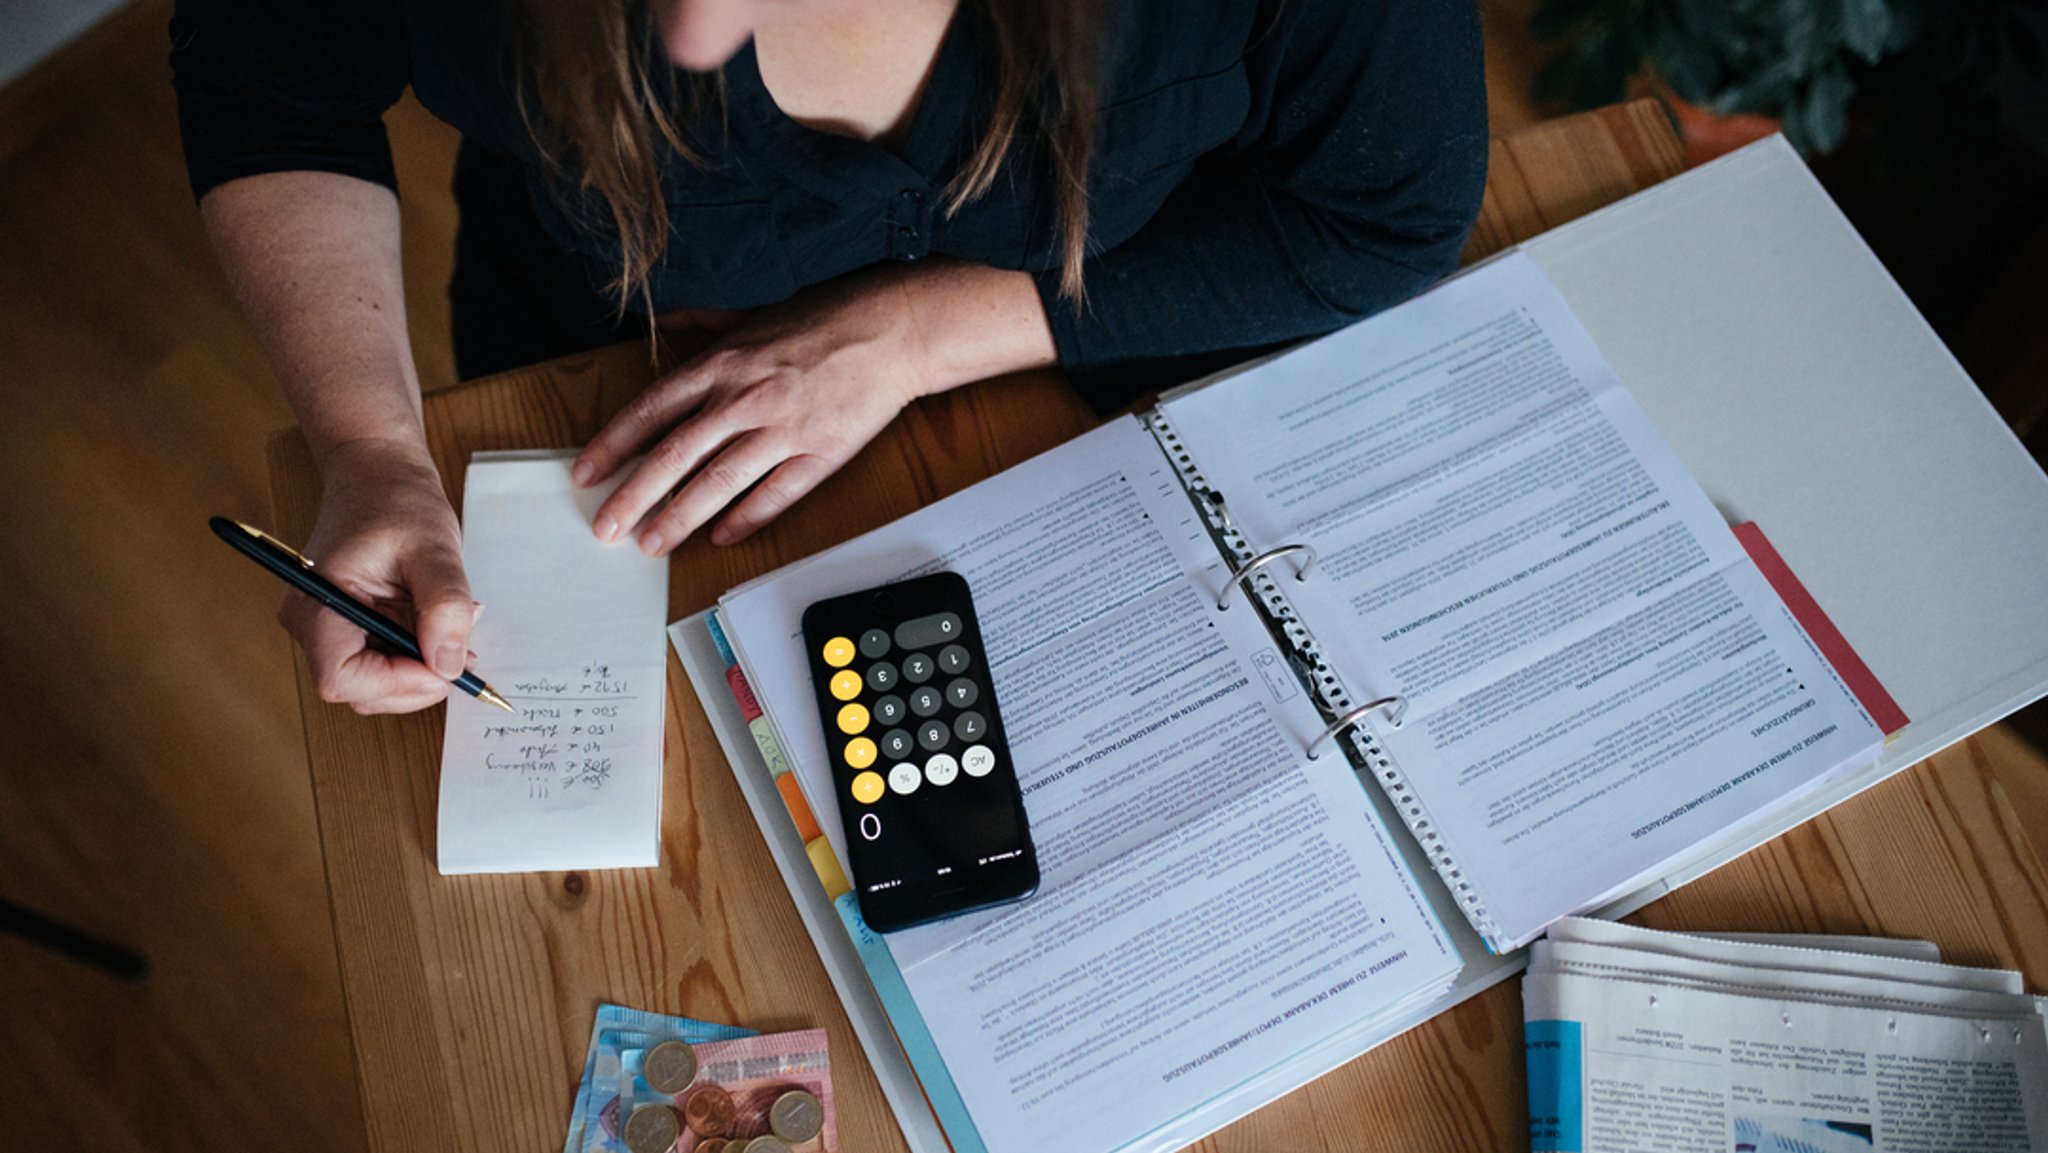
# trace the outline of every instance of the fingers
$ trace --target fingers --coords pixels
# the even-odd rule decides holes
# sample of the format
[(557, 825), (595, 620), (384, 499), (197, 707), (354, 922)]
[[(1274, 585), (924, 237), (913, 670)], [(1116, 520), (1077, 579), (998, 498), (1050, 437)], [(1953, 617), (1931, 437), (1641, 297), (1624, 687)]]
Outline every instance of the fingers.
[[(637, 463), (627, 477), (602, 504), (593, 520), (593, 530), (601, 540), (612, 541), (640, 530), (643, 548), (647, 548), (645, 530), (636, 529), (644, 517), (686, 477), (697, 471), (700, 465), (732, 435), (728, 422), (703, 413), (676, 428)], [(670, 541), (680, 540), (682, 535), (671, 535)], [(659, 551), (657, 547), (647, 550), (652, 555)]]
[[(703, 370), (700, 361), (643, 390), (603, 427), (579, 454), (572, 468), (572, 478), (580, 485), (589, 486), (609, 478), (622, 463), (699, 405), (710, 383), (711, 375)], [(621, 528), (630, 527), (632, 521), (617, 521)]]
[(445, 681), (461, 676), (466, 661), (470, 631), (478, 613), (454, 541), (420, 545), (400, 556), (398, 576), (409, 590), (414, 609), (415, 631), (425, 663)]
[(639, 538), (640, 548), (652, 557), (666, 554), (786, 458), (773, 437), (758, 431), (742, 435), (721, 451), (690, 479), (650, 522)]
[(450, 683), (419, 662), (370, 650), (366, 633), (336, 614), (322, 609), (301, 593), (290, 593), (279, 613), (280, 621), (301, 642), (320, 697), (331, 703), (348, 703), (360, 713), (412, 711), (446, 698)]
[(802, 455), (790, 459), (777, 466), (720, 521), (710, 538), (714, 545), (728, 545), (746, 538), (767, 524), (838, 469), (839, 463), (814, 455)]

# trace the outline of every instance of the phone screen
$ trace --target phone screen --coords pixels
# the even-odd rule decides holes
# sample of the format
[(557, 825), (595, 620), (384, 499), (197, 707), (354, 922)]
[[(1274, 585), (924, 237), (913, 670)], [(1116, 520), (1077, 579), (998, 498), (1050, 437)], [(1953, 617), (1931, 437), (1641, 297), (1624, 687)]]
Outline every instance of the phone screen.
[(940, 573), (818, 602), (805, 611), (803, 625), (850, 858), (851, 880), (868, 926), (885, 932), (1021, 898), (1036, 890), (1039, 874), (1014, 765), (1011, 761), (968, 586), (958, 574)]

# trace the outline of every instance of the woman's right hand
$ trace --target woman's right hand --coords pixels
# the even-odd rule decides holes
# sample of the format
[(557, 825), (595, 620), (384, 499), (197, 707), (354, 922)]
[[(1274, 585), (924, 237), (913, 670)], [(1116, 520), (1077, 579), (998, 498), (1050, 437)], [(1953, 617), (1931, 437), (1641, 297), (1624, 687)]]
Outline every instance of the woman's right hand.
[(303, 648), (321, 699), (350, 705), (359, 715), (418, 711), (445, 698), (469, 660), (468, 639), (478, 612), (462, 566), (460, 528), (424, 446), (363, 442), (338, 446), (321, 461), (324, 491), (317, 523), (304, 551), (324, 576), (349, 594), (413, 629), (427, 663), (369, 648), (367, 633), (296, 591), (288, 593), (277, 615), (280, 621)]

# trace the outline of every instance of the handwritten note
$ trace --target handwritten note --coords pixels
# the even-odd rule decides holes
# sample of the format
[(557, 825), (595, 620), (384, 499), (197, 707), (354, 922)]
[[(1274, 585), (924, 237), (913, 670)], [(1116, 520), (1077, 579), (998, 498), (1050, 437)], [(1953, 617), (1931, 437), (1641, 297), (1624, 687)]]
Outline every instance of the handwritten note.
[(570, 453), (476, 453), (468, 469), (463, 510), (465, 563), (475, 597), (487, 606), (472, 637), (480, 673), (517, 709), (510, 714), (457, 693), (449, 699), (442, 765), (437, 859), (443, 874), (512, 872), (654, 866), (658, 861), (665, 681), (664, 623), (667, 607), (667, 561), (644, 557), (631, 543), (607, 545), (596, 541), (588, 526), (607, 489), (579, 489), (569, 480)]

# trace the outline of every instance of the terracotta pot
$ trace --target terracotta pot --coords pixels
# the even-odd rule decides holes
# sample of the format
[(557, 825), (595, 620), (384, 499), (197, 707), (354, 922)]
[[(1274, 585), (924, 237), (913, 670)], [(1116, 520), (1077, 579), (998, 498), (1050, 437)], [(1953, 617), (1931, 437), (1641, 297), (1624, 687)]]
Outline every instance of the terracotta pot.
[(1719, 115), (1687, 102), (1665, 89), (1657, 93), (1675, 118), (1683, 144), (1686, 165), (1693, 167), (1735, 150), (1780, 130), (1781, 118), (1752, 114)]

